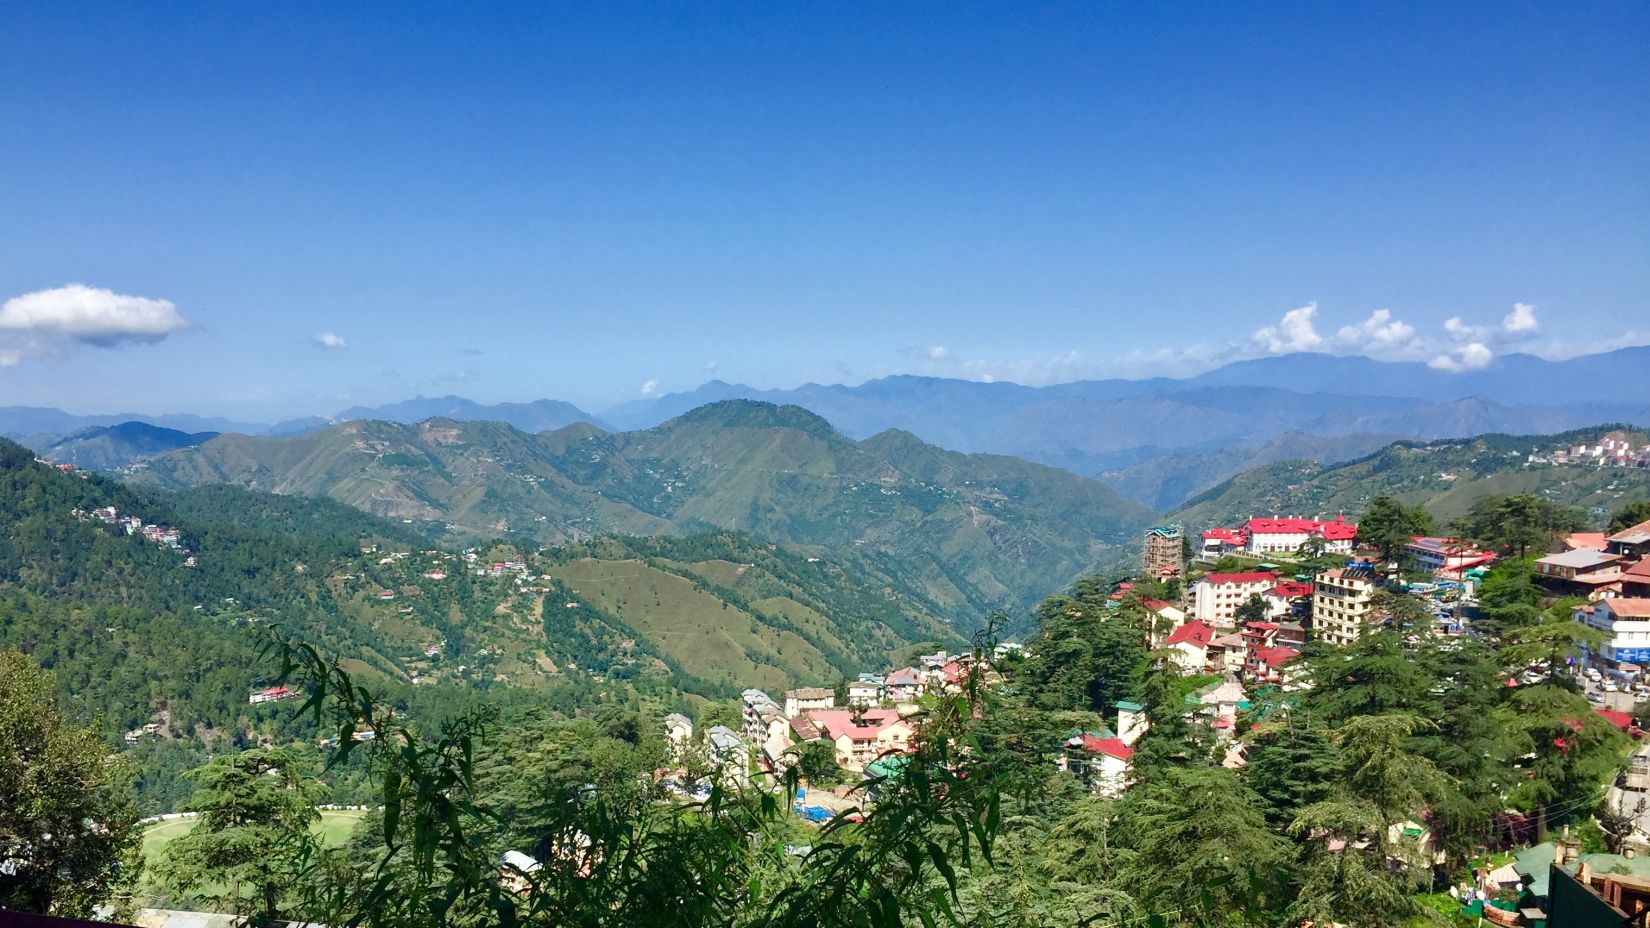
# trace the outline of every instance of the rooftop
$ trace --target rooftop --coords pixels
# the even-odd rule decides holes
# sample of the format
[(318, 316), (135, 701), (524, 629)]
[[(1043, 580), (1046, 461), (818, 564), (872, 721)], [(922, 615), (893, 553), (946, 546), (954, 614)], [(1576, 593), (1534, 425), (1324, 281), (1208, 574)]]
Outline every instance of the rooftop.
[(1605, 532), (1574, 532), (1563, 537), (1562, 542), (1570, 550), (1590, 548), (1597, 550), (1603, 550), (1607, 544)]
[(1537, 563), (1576, 569), (1600, 566), (1619, 560), (1621, 556), (1592, 549), (1579, 549), (1553, 554), (1540, 558)]
[(1329, 540), (1350, 540), (1356, 537), (1356, 524), (1346, 522), (1343, 514), (1334, 521), (1322, 521), (1311, 519), (1286, 517), (1278, 518), (1251, 518), (1244, 525), (1244, 529), (1251, 534), (1318, 534)]
[(1607, 607), (1613, 615), (1625, 618), (1650, 618), (1650, 598), (1639, 598), (1611, 597), (1599, 601), (1595, 607)]
[(1253, 571), (1255, 572), (1231, 573), (1211, 573), (1204, 576), (1204, 581), (1216, 585), (1233, 584), (1274, 583), (1278, 580), (1277, 575), (1269, 572)]
[(1608, 537), (1607, 541), (1611, 543), (1642, 544), (1650, 541), (1650, 521), (1645, 521), (1624, 530)]
[(1185, 623), (1174, 630), (1167, 638), (1167, 644), (1187, 643), (1200, 647), (1205, 647), (1213, 639), (1215, 629), (1210, 625), (1198, 620), (1193, 620)]

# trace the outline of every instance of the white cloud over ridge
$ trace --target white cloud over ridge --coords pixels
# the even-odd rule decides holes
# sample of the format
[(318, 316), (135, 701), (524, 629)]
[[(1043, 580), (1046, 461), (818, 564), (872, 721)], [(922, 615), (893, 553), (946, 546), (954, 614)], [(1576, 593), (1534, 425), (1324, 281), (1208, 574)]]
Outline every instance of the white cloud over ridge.
[(660, 389), (660, 382), (656, 379), (649, 379), (644, 383), (640, 389), (640, 394), (645, 397), (651, 397), (659, 395)]
[(156, 342), (189, 325), (171, 301), (115, 293), (111, 290), (70, 283), (62, 287), (32, 292), (8, 299), (0, 308), (0, 329), (16, 332), (38, 341), (61, 339), (103, 347), (112, 347), (125, 342)]
[[(1375, 309), (1364, 318), (1327, 333), (1318, 329), (1322, 319), (1318, 302), (1307, 302), (1284, 313), (1278, 320), (1237, 341), (1198, 341), (1153, 349), (1142, 349), (1107, 358), (1079, 356), (1076, 352), (1053, 357), (1011, 359), (959, 359), (954, 362), (928, 362), (928, 371), (981, 380), (989, 378), (1035, 385), (1098, 377), (1190, 376), (1237, 361), (1304, 352), (1370, 357), (1377, 360), (1425, 363), (1436, 370), (1456, 373), (1481, 369), (1507, 351), (1533, 349), (1532, 341), (1540, 329), (1536, 306), (1519, 302), (1498, 324), (1474, 325), (1455, 315), (1429, 333), (1385, 308)], [(1650, 334), (1632, 333), (1586, 345), (1540, 341), (1541, 355), (1557, 358), (1650, 343)]]
[(347, 348), (347, 340), (342, 336), (330, 331), (325, 331), (315, 334), (313, 342), (322, 349), (331, 350), (338, 350)]
[(1495, 354), (1490, 348), (1479, 342), (1470, 342), (1447, 353), (1436, 356), (1428, 362), (1428, 366), (1433, 369), (1453, 373), (1482, 369), (1494, 360)]
[(1310, 302), (1305, 305), (1286, 312), (1277, 324), (1263, 327), (1254, 333), (1253, 342), (1266, 353), (1277, 354), (1319, 351), (1324, 345), (1324, 339), (1317, 333), (1314, 322), (1318, 309), (1317, 302)]

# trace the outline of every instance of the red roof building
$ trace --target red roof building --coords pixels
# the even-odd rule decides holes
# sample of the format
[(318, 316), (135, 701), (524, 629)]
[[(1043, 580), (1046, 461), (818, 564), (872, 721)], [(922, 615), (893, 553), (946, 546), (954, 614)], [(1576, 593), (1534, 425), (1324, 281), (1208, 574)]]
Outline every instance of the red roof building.
[(1199, 648), (1206, 648), (1215, 635), (1215, 630), (1213, 626), (1199, 620), (1192, 620), (1183, 624), (1168, 636), (1166, 644), (1175, 645), (1184, 643)]
[(1066, 747), (1077, 748), (1089, 753), (1111, 757), (1125, 761), (1132, 757), (1135, 750), (1116, 737), (1098, 737), (1086, 732), (1066, 741)]

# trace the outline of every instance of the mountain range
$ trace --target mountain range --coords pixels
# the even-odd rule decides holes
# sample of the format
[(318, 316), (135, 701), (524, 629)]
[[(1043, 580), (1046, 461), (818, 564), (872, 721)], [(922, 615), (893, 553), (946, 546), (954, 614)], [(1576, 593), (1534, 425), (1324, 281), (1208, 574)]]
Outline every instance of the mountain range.
[[(144, 420), (185, 431), (228, 431), (281, 436), (299, 435), (358, 418), (412, 424), (431, 418), (504, 422), (526, 433), (554, 430), (582, 422), (607, 430), (645, 430), (709, 403), (743, 398), (809, 409), (851, 438), (866, 438), (894, 428), (949, 450), (1011, 455), (1104, 480), (1133, 500), (1166, 510), (1248, 467), (1298, 456), (1329, 464), (1359, 456), (1398, 438), (1428, 440), (1492, 433), (1546, 434), (1608, 421), (1650, 422), (1650, 395), (1633, 387), (1650, 364), (1650, 346), (1558, 361), (1516, 354), (1498, 358), (1481, 370), (1450, 374), (1420, 363), (1301, 353), (1235, 362), (1193, 377), (1082, 381), (1043, 387), (903, 375), (881, 378), (854, 386), (812, 384), (774, 391), (714, 380), (694, 390), (619, 404), (598, 417), (559, 400), (484, 405), (456, 396), (423, 398), (264, 425), (172, 416)], [(114, 424), (135, 417), (76, 417), (52, 409), (0, 407), (0, 432), (41, 450), (80, 427)]]
[(276, 493), (325, 496), (387, 518), (429, 525), (453, 539), (526, 538), (545, 544), (576, 542), (607, 532), (660, 536), (731, 528), (831, 559), (862, 560), (920, 596), (930, 613), (971, 625), (995, 610), (1019, 611), (1079, 576), (1122, 557), (1154, 513), (1092, 479), (1009, 456), (949, 452), (894, 429), (857, 441), (844, 436), (820, 416), (798, 407), (737, 400), (705, 405), (652, 429), (614, 434), (585, 423), (531, 435), (502, 423), (433, 419), (414, 425), (360, 419), (292, 438), (227, 435), (140, 463), (132, 480), (175, 489), (223, 482)]

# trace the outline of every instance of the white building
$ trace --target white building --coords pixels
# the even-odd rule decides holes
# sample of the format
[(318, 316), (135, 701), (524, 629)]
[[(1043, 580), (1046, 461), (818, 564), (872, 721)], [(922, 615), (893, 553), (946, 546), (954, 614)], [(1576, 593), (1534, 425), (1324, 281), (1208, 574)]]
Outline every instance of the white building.
[(835, 692), (830, 688), (820, 687), (794, 689), (785, 693), (784, 713), (787, 718), (793, 718), (805, 712), (820, 709), (835, 708)]
[(1606, 598), (1590, 604), (1578, 607), (1572, 615), (1576, 620), (1605, 633), (1608, 638), (1599, 655), (1608, 660), (1619, 663), (1650, 664), (1650, 599), (1638, 598)]
[(1250, 518), (1241, 529), (1246, 537), (1246, 551), (1252, 555), (1295, 554), (1310, 538), (1322, 537), (1327, 553), (1350, 554), (1356, 538), (1357, 525), (1346, 521), (1343, 514), (1333, 521), (1323, 521), (1300, 518)]
[(1230, 574), (1214, 573), (1208, 574), (1194, 585), (1194, 617), (1222, 629), (1235, 627), (1235, 613), (1238, 607), (1254, 595), (1262, 595), (1278, 584), (1278, 576), (1272, 573), (1256, 571)]

